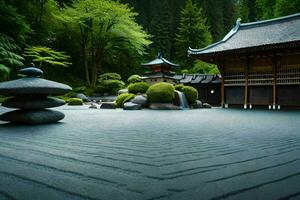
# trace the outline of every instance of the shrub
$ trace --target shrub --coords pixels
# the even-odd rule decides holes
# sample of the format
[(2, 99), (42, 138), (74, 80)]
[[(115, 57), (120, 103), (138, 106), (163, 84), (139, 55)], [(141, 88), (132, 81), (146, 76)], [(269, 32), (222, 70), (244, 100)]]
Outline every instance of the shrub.
[(181, 91), (184, 86), (184, 84), (179, 84), (175, 85), (175, 90)]
[(126, 99), (127, 101), (131, 100), (130, 97), (131, 96), (134, 94), (125, 93), (123, 94), (118, 95), (117, 99), (116, 97), (115, 105), (117, 108), (121, 108), (123, 107), (123, 103)]
[(125, 83), (123, 81), (117, 80), (107, 80), (103, 81), (99, 84), (96, 86), (95, 91), (97, 93), (103, 94), (104, 93), (116, 94), (119, 90), (125, 87)]
[(148, 98), (151, 103), (157, 102), (158, 103), (168, 103), (172, 102), (175, 96), (174, 93), (175, 89), (173, 85), (172, 84), (161, 82), (163, 83), (158, 83), (151, 86), (149, 88), (146, 93), (147, 93)]
[(120, 80), (122, 79), (120, 75), (116, 73), (105, 73), (101, 75), (99, 75), (98, 80), (99, 84), (100, 83), (107, 80)]
[(140, 76), (138, 75), (134, 75), (130, 76), (127, 80), (128, 84), (130, 84), (140, 82), (142, 81)]
[(79, 87), (73, 88), (73, 91), (76, 93), (84, 93), (87, 89), (87, 87), (85, 86), (81, 86)]
[(135, 94), (142, 93), (146, 93), (147, 89), (148, 91), (149, 85), (147, 83), (143, 82), (137, 82), (139, 83), (134, 83), (129, 85), (128, 88), (128, 92), (131, 93)]
[(76, 106), (79, 105), (83, 105), (83, 103), (82, 99), (76, 98), (70, 98), (68, 101), (68, 105)]
[(134, 99), (136, 95), (134, 94), (128, 94), (128, 95), (123, 101), (123, 105), (133, 99)]
[(181, 91), (184, 93), (189, 103), (194, 103), (198, 98), (198, 91), (194, 88), (190, 86), (184, 86)]

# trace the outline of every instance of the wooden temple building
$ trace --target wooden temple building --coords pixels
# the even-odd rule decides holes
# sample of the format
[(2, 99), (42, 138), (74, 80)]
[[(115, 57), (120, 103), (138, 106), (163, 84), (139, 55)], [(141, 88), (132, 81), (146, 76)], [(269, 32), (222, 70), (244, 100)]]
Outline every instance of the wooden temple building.
[(151, 85), (160, 82), (167, 82), (175, 85), (176, 81), (173, 77), (176, 74), (172, 70), (179, 67), (179, 65), (171, 62), (164, 58), (160, 52), (155, 60), (154, 58), (154, 60), (144, 64), (141, 66), (149, 70), (145, 72), (145, 77), (143, 77), (143, 80), (149, 84)]
[(147, 69), (143, 78), (144, 81), (151, 85), (160, 82), (167, 82), (173, 84), (182, 84), (192, 86), (198, 90), (199, 94), (199, 100), (210, 104), (216, 106), (220, 106), (221, 102), (221, 79), (220, 75), (202, 74), (181, 74), (179, 75), (172, 71), (180, 66), (171, 62), (164, 58), (163, 58), (162, 54), (158, 54), (158, 57), (152, 61), (141, 65)]
[(300, 13), (296, 14), (269, 20), (250, 23), (241, 23), (238, 19), (235, 27), (222, 40), (203, 49), (189, 49), (188, 52), (191, 57), (210, 63), (217, 64), (222, 76), (221, 93), (221, 105), (227, 107), (233, 105), (241, 105), (245, 108), (251, 108), (254, 106), (268, 106), (269, 108), (278, 109), (291, 106), (296, 107), (300, 107)]

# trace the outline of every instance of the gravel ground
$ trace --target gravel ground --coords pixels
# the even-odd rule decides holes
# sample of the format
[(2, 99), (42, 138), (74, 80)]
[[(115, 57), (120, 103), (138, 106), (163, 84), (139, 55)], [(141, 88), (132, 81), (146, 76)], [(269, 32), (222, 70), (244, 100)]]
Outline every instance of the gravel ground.
[[(65, 107), (57, 108), (65, 113), (66, 117), (61, 123), (36, 126), (18, 126), (1, 123), (0, 128), (0, 199), (34, 200), (63, 199), (136, 200), (168, 200), (231, 199), (241, 200), (252, 199), (300, 199), (300, 111), (245, 110), (223, 109), (216, 108), (204, 110), (168, 111), (153, 111), (149, 110), (135, 111), (87, 109), (87, 107)], [(0, 106), (0, 113), (5, 112), (4, 108)]]

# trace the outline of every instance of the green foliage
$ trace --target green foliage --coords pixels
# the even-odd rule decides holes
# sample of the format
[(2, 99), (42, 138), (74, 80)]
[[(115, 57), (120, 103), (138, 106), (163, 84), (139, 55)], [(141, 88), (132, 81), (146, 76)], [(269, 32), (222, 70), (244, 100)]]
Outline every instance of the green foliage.
[(23, 66), (23, 62), (24, 58), (16, 53), (19, 49), (19, 48), (14, 42), (11, 38), (3, 34), (0, 34), (0, 80), (3, 79), (7, 79), (8, 76), (11, 70), (11, 67), (18, 67)]
[(139, 82), (131, 84), (128, 87), (129, 94), (130, 93), (136, 94), (141, 93), (141, 94), (146, 93), (147, 89), (148, 91), (149, 86), (150, 85), (144, 82)]
[(118, 97), (116, 99), (115, 104), (117, 108), (122, 108), (125, 101), (126, 99), (126, 102), (134, 98), (136, 96), (133, 94), (126, 93), (118, 95)]
[(85, 86), (81, 86), (79, 87), (73, 88), (73, 91), (76, 93), (84, 93), (87, 89), (87, 87)]
[(192, 0), (187, 0), (186, 4), (184, 8), (181, 12), (180, 25), (179, 23), (178, 33), (176, 36), (176, 40), (177, 58), (181, 63), (184, 67), (191, 68), (193, 65), (194, 60), (186, 56), (186, 50), (190, 47), (197, 49), (202, 48), (206, 46), (212, 42), (212, 37), (206, 24), (206, 19), (201, 8), (200, 8), (195, 4), (193, 4)]
[(198, 98), (198, 92), (194, 87), (188, 86), (184, 86), (181, 91), (184, 93), (189, 103), (194, 103)]
[(115, 94), (121, 89), (125, 87), (125, 84), (122, 80), (121, 82), (121, 77), (119, 74), (115, 73), (106, 73), (99, 76), (98, 81), (99, 82), (95, 89), (95, 92), (98, 93), (102, 94), (104, 93)]
[(29, 25), (26, 21), (24, 16), (23, 16), (18, 13), (16, 8), (10, 5), (6, 2), (4, 0), (0, 0), (0, 10), (1, 16), (0, 25), (1, 29), (0, 32), (8, 36), (18, 43), (25, 43), (25, 42), (29, 35), (32, 31)]
[(67, 67), (72, 64), (68, 62), (70, 56), (66, 55), (66, 53), (64, 52), (59, 52), (47, 47), (37, 46), (33, 46), (31, 47), (26, 48), (23, 55), (28, 58), (33, 60), (34, 62), (38, 62), (41, 67), (46, 66), (44, 65), (49, 66), (49, 65), (54, 66)]
[(70, 98), (68, 101), (68, 105), (73, 106), (83, 105), (83, 100), (78, 98)]
[(141, 79), (141, 76), (137, 75), (131, 75), (127, 80), (128, 84), (130, 84), (139, 82), (143, 81)]
[(85, 69), (86, 77), (88, 83), (95, 87), (99, 73), (105, 62), (110, 63), (119, 52), (126, 51), (135, 55), (143, 55), (145, 52), (145, 47), (151, 43), (148, 39), (148, 34), (143, 31), (142, 27), (135, 22), (136, 13), (131, 10), (127, 5), (122, 4), (117, 1), (103, 0), (78, 0), (71, 6), (64, 9), (58, 18), (70, 28), (73, 32), (77, 32), (80, 38), (77, 42), (80, 42), (82, 56)]
[(180, 91), (182, 91), (182, 89), (184, 86), (184, 84), (178, 84), (174, 86), (175, 88), (175, 90)]
[(122, 105), (123, 105), (128, 102), (135, 98), (136, 95), (134, 94), (128, 94), (128, 95), (123, 101)]
[(2, 96), (0, 94), (0, 104), (7, 100), (8, 99), (12, 97), (8, 97)]
[(276, 3), (274, 7), (274, 16), (276, 17), (288, 15), (300, 12), (300, 0), (276, 0)]
[(197, 61), (194, 66), (189, 72), (189, 73), (193, 73), (208, 74), (220, 74), (220, 73), (216, 65), (206, 63), (201, 61)]
[(122, 79), (120, 75), (116, 73), (106, 73), (99, 75), (98, 80), (98, 82), (102, 82), (108, 80), (120, 80)]
[(171, 84), (162, 82), (160, 83), (155, 84), (151, 86), (150, 86), (146, 93), (148, 97), (150, 103), (171, 103), (173, 100), (175, 96), (174, 92), (175, 90), (174, 86)]

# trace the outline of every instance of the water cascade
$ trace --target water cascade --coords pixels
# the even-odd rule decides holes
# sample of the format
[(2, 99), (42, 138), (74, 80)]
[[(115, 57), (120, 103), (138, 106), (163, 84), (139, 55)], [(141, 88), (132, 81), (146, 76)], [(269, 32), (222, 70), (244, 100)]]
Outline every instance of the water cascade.
[(189, 107), (189, 106), (186, 96), (180, 91), (175, 90), (176, 94), (177, 93), (179, 100), (179, 107), (182, 109), (188, 109)]

